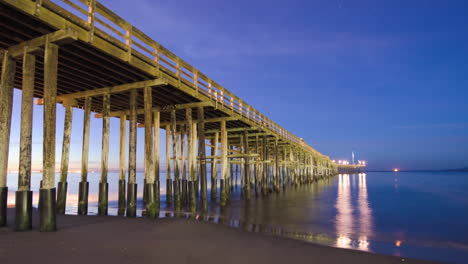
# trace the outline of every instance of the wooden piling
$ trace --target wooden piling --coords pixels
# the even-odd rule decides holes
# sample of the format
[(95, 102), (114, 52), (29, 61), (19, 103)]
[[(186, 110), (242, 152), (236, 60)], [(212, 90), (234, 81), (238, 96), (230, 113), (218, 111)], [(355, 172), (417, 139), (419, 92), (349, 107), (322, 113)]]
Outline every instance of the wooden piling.
[(55, 177), (55, 152), (56, 130), (56, 104), (57, 84), (58, 62), (58, 55), (59, 49), (57, 45), (50, 43), (46, 43), (45, 47), (44, 64), (44, 122), (43, 129), (43, 172), (42, 187), (40, 190), (39, 204), (40, 218), (40, 231), (45, 232), (56, 231), (56, 200)]
[(6, 185), (7, 181), (8, 167), (9, 146), (11, 123), (11, 118), (13, 94), (14, 80), (16, 68), (16, 62), (9, 55), (7, 51), (4, 51), (1, 76), (0, 97), (0, 174), (0, 227), (5, 226), (7, 221), (7, 206), (8, 188)]
[(195, 144), (196, 144), (194, 136), (195, 129), (192, 120), (192, 111), (191, 107), (186, 109), (185, 117), (187, 130), (188, 148), (188, 158), (189, 178), (189, 182), (188, 186), (189, 190), (189, 195), (190, 211), (195, 214), (196, 211), (196, 197), (195, 192), (196, 170), (196, 151)]
[(23, 67), (22, 92), (21, 115), (20, 151), (19, 163), (18, 186), (18, 190), (16, 193), (16, 216), (15, 218), (16, 230), (20, 231), (32, 229), (32, 193), (30, 189), (31, 173), (31, 156), (33, 105), (34, 81), (36, 59), (34, 55), (25, 53), (23, 57)]
[(81, 180), (79, 184), (79, 191), (78, 214), (81, 215), (86, 215), (88, 212), (88, 205), (89, 183), (87, 180), (88, 174), (88, 167), (89, 145), (90, 119), (91, 101), (91, 97), (86, 97), (84, 104), (83, 134), (82, 149), (81, 172)]
[(165, 129), (166, 133), (166, 206), (168, 207), (173, 204), (172, 203), (172, 189), (171, 170), (171, 151), (170, 142), (171, 132), (170, 125), (166, 125)]
[(280, 191), (279, 184), (279, 163), (278, 144), (278, 138), (275, 138), (274, 145), (274, 175), (274, 188), (275, 192), (279, 192)]
[(118, 211), (118, 215), (122, 217), (125, 213), (126, 207), (126, 182), (125, 178), (126, 174), (126, 164), (125, 160), (126, 154), (125, 156), (126, 148), (126, 130), (127, 115), (124, 114), (120, 116), (120, 131), (119, 135), (120, 139), (119, 158), (119, 176)]
[(57, 205), (57, 214), (65, 214), (66, 207), (67, 193), (67, 189), (68, 185), (67, 181), (68, 175), (69, 163), (70, 141), (72, 124), (73, 110), (73, 106), (71, 102), (64, 103), (65, 111), (64, 129), (62, 146), (61, 165), (60, 180), (58, 184)]
[(186, 139), (185, 141), (186, 135), (185, 136), (186, 131), (186, 127), (185, 124), (181, 126), (180, 137), (181, 137), (180, 141), (181, 161), (181, 176), (182, 180), (181, 189), (181, 194), (182, 206), (186, 206), (188, 201), (187, 187), (188, 187), (187, 175), (186, 156), (187, 158), (185, 151)]
[(219, 133), (215, 133), (215, 136), (212, 142), (211, 152), (211, 156), (213, 156), (211, 167), (211, 199), (212, 201), (216, 201), (217, 197), (217, 188), (218, 184), (217, 183), (218, 179), (217, 172), (218, 172), (217, 165), (217, 161), (216, 156), (218, 155), (219, 149), (218, 150), (219, 144)]
[(136, 134), (137, 124), (137, 96), (138, 94), (136, 89), (130, 90), (130, 102), (129, 100), (130, 108), (130, 113), (129, 118), (130, 122), (129, 135), (129, 156), (128, 175), (127, 196), (127, 200), (126, 217), (136, 217), (137, 188), (136, 179), (136, 152), (137, 138)]
[(177, 131), (177, 129), (176, 110), (172, 110), (171, 113), (171, 121), (172, 143), (172, 149), (174, 160), (173, 159), (174, 171), (174, 181), (173, 185), (174, 197), (174, 205), (176, 210), (180, 210), (181, 206), (180, 187), (180, 180), (179, 155), (179, 137)]
[(110, 94), (105, 94), (103, 97), (103, 112), (102, 135), (101, 168), (101, 177), (99, 185), (98, 210), (98, 215), (104, 216), (108, 214), (108, 168), (109, 146), (109, 124), (110, 120), (109, 116), (110, 110)]
[(228, 137), (226, 127), (226, 121), (224, 120), (220, 122), (221, 130), (221, 180), (220, 184), (221, 188), (220, 195), (220, 205), (222, 206), (226, 206), (227, 199), (227, 195), (224, 184), (224, 180), (227, 178), (228, 170), (227, 166), (228, 166), (227, 154)]
[(205, 138), (205, 132), (204, 111), (204, 107), (198, 107), (198, 136), (199, 140), (198, 147), (198, 157), (200, 161), (200, 169), (199, 176), (201, 188), (201, 200), (202, 210), (204, 213), (208, 211), (207, 190), (207, 180), (206, 161)]
[(268, 183), (268, 165), (266, 162), (268, 159), (268, 154), (267, 137), (265, 136), (263, 136), (263, 143), (262, 145), (263, 149), (262, 154), (263, 152), (263, 168), (262, 187), (262, 191), (263, 195), (267, 195), (269, 186)]
[(157, 213), (155, 197), (155, 184), (154, 186), (155, 179), (153, 159), (153, 120), (153, 106), (152, 87), (146, 86), (144, 89), (144, 110), (145, 130), (144, 143), (145, 157), (145, 166), (144, 175), (146, 182), (144, 187), (146, 191), (145, 207), (146, 211), (146, 216), (150, 218), (155, 218)]
[(153, 114), (153, 125), (154, 129), (153, 134), (153, 140), (154, 148), (153, 146), (154, 160), (154, 171), (155, 177), (154, 182), (155, 196), (156, 216), (160, 215), (159, 214), (160, 206), (160, 112), (158, 111), (154, 111)]
[(242, 138), (243, 140), (243, 153), (246, 154), (244, 158), (245, 167), (245, 171), (244, 176), (245, 176), (243, 189), (244, 193), (244, 197), (248, 202), (251, 198), (251, 191), (250, 193), (251, 187), (251, 182), (250, 157), (248, 156), (249, 152), (248, 136), (248, 132), (244, 130), (244, 134)]
[[(255, 165), (254, 174), (254, 180), (255, 178), (254, 187), (255, 195), (257, 198), (261, 191), (259, 188), (260, 186), (261, 176), (259, 162), (259, 157), (256, 157), (254, 167)], [(255, 153), (260, 153), (259, 148), (259, 137), (257, 134), (255, 137), (255, 143), (254, 149), (255, 147)]]

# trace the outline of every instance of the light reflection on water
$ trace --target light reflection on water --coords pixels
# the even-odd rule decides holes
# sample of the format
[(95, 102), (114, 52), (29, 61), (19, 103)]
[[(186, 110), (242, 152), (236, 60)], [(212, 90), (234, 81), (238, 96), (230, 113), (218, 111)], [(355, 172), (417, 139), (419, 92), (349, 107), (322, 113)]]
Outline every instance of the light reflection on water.
[[(336, 231), (337, 237), (335, 245), (336, 247), (347, 248), (356, 248), (365, 251), (369, 251), (370, 242), (368, 238), (372, 236), (372, 212), (370, 208), (367, 194), (366, 175), (364, 172), (357, 175), (342, 174), (338, 175), (338, 190), (335, 207), (337, 209), (336, 220)], [(353, 184), (356, 185), (355, 177), (358, 176), (358, 191), (357, 208), (354, 207), (352, 203), (350, 178), (353, 177)], [(359, 233), (357, 234), (358, 240), (354, 242), (351, 238), (355, 229)], [(356, 208), (357, 212), (353, 212)]]
[[(467, 173), (382, 173), (371, 172), (364, 174), (344, 174), (306, 186), (290, 188), (279, 194), (271, 194), (267, 198), (259, 197), (247, 203), (241, 200), (239, 191), (234, 190), (229, 207), (222, 210), (215, 204), (210, 204), (208, 215), (191, 215), (187, 212), (175, 213), (173, 209), (165, 207), (165, 181), (161, 180), (161, 217), (183, 217), (223, 224), (253, 232), (257, 232), (288, 237), (331, 246), (388, 254), (397, 256), (423, 258), (433, 260), (463, 263), (468, 257), (468, 201), (465, 196), (468, 186)], [(79, 173), (70, 173), (68, 183), (67, 214), (77, 214)], [(109, 173), (109, 214), (117, 215), (117, 201), (118, 177), (117, 173)], [(90, 173), (89, 178), (90, 185), (89, 210), (90, 214), (96, 214), (97, 210), (99, 173)], [(8, 180), (10, 205), (14, 204), (14, 194), (17, 178), (17, 174), (9, 174)], [(34, 173), (31, 184), (34, 193), (34, 205), (37, 207), (39, 182), (42, 175)], [(138, 216), (142, 214), (142, 199), (143, 174), (138, 172), (137, 179), (139, 191)], [(163, 174), (160, 179), (166, 179)]]

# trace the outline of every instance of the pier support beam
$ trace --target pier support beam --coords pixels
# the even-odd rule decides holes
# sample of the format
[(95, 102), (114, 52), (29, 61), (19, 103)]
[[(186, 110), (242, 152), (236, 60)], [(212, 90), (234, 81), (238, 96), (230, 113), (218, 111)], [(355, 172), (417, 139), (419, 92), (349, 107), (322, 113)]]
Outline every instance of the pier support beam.
[(154, 149), (153, 147), (154, 159), (154, 176), (155, 174), (154, 184), (155, 196), (154, 194), (155, 200), (155, 213), (157, 217), (159, 215), (160, 207), (160, 112), (158, 111), (154, 111), (153, 114), (153, 125), (154, 129), (153, 136), (153, 141)]
[(58, 53), (59, 49), (56, 44), (46, 43), (44, 59), (44, 110), (43, 153), (43, 177), (42, 182), (43, 184), (40, 190), (39, 204), (40, 220), (40, 231), (45, 232), (56, 231), (56, 200), (55, 177), (55, 151), (56, 129), (56, 101), (57, 87)]
[(9, 148), (9, 144), (11, 124), (11, 119), (12, 105), (14, 81), (16, 67), (16, 63), (10, 55), (5, 51), (3, 58), (1, 77), (0, 96), (0, 173), (0, 227), (6, 226), (7, 216), (7, 206), (8, 188), (6, 185), (7, 181)]
[(179, 137), (177, 129), (176, 110), (172, 110), (174, 111), (171, 111), (171, 120), (172, 142), (172, 149), (174, 158), (173, 162), (174, 168), (174, 181), (173, 185), (174, 195), (174, 205), (176, 210), (180, 210), (181, 206), (180, 185), (180, 178), (179, 155)]
[(222, 120), (220, 124), (221, 128), (221, 179), (220, 184), (221, 188), (220, 197), (220, 204), (222, 207), (226, 206), (227, 200), (227, 195), (225, 185), (225, 179), (228, 178), (228, 152), (227, 154), (228, 146), (228, 137), (226, 127), (226, 121)]
[(68, 102), (64, 102), (65, 112), (64, 129), (62, 146), (61, 165), (60, 180), (58, 183), (57, 206), (57, 214), (65, 214), (66, 207), (67, 193), (68, 182), (67, 184), (69, 164), (70, 140), (71, 135), (73, 107), (72, 103), (69, 100)]
[(120, 131), (119, 135), (120, 139), (119, 158), (119, 173), (118, 196), (118, 215), (121, 216), (125, 215), (126, 205), (126, 182), (125, 178), (126, 174), (125, 156), (126, 146), (126, 126), (127, 116), (124, 114), (120, 116)]
[(181, 189), (181, 194), (182, 206), (186, 207), (188, 199), (187, 192), (188, 183), (187, 178), (187, 173), (186, 158), (187, 156), (185, 152), (186, 147), (186, 139), (185, 141), (186, 135), (186, 128), (185, 124), (181, 126), (180, 137), (180, 142), (181, 142), (180, 146), (181, 156), (181, 176), (182, 180)]
[[(259, 157), (256, 157), (255, 160), (255, 167), (254, 171), (255, 173), (254, 178), (255, 180), (254, 185), (255, 197), (258, 197), (259, 193), (260, 195), (261, 190), (259, 189), (261, 180), (261, 171), (259, 161)], [(255, 136), (255, 153), (259, 154), (260, 153), (259, 148), (259, 137), (257, 136)]]
[(172, 189), (171, 170), (171, 159), (170, 136), (171, 134), (170, 125), (166, 125), (165, 129), (166, 135), (166, 207), (168, 207), (173, 204), (172, 203)]
[(245, 170), (244, 177), (245, 175), (243, 190), (245, 200), (249, 201), (251, 198), (251, 171), (250, 166), (251, 166), (250, 162), (249, 151), (248, 132), (244, 130), (244, 134), (242, 138), (243, 142), (243, 152), (245, 155), (244, 160), (245, 166)]
[[(144, 147), (145, 151), (145, 169), (144, 174), (146, 182), (145, 186), (146, 192), (146, 202), (145, 206), (146, 212), (146, 216), (150, 218), (156, 218), (157, 214), (155, 194), (155, 178), (153, 160), (153, 127), (152, 129), (153, 122), (152, 99), (152, 87), (148, 86), (144, 88), (144, 103), (145, 135), (145, 143)], [(155, 129), (159, 129), (159, 127), (155, 127)]]
[(79, 192), (78, 215), (86, 215), (88, 212), (88, 204), (89, 186), (89, 182), (87, 181), (88, 173), (88, 166), (89, 144), (90, 117), (91, 97), (85, 98), (84, 109), (83, 131), (82, 152), (81, 177), (81, 181), (79, 184)]
[(217, 197), (217, 188), (218, 184), (217, 183), (218, 174), (217, 161), (218, 163), (216, 156), (218, 155), (219, 149), (218, 150), (219, 142), (219, 134), (217, 131), (212, 142), (211, 152), (211, 156), (213, 156), (211, 167), (211, 199), (212, 201), (216, 201)]
[(279, 192), (280, 191), (279, 184), (280, 170), (279, 163), (278, 138), (276, 138), (274, 144), (274, 184), (274, 188), (275, 192)]
[(108, 168), (109, 146), (109, 128), (110, 98), (110, 94), (105, 94), (103, 97), (103, 116), (102, 141), (101, 164), (101, 177), (99, 185), (98, 210), (98, 215), (103, 216), (108, 215)]
[(18, 190), (16, 193), (16, 213), (15, 222), (17, 231), (32, 230), (32, 193), (30, 189), (31, 173), (32, 129), (33, 107), (34, 80), (36, 59), (34, 55), (25, 53), (23, 59), (23, 67), (22, 92), (21, 115), (20, 149), (18, 183)]
[(185, 113), (186, 117), (187, 136), (188, 140), (188, 158), (189, 178), (189, 182), (188, 186), (189, 190), (189, 195), (190, 211), (195, 214), (196, 211), (196, 197), (195, 192), (196, 170), (196, 141), (194, 137), (194, 125), (195, 125), (192, 121), (192, 108), (187, 108)]
[(198, 154), (200, 162), (200, 170), (199, 175), (201, 186), (201, 197), (202, 211), (203, 213), (207, 212), (208, 208), (207, 193), (207, 178), (206, 161), (205, 138), (205, 132), (204, 111), (204, 107), (198, 107), (198, 136), (199, 140), (198, 149)]
[(268, 181), (268, 163), (266, 162), (268, 159), (268, 145), (267, 137), (265, 136), (263, 136), (263, 142), (262, 147), (263, 145), (263, 152), (262, 150), (263, 156), (263, 168), (262, 187), (262, 191), (263, 195), (267, 195), (268, 193), (269, 186)]
[(136, 217), (137, 188), (136, 179), (136, 151), (137, 137), (136, 133), (137, 125), (137, 111), (136, 113), (137, 105), (137, 96), (138, 94), (136, 89), (130, 90), (130, 113), (129, 120), (130, 118), (129, 139), (129, 154), (128, 177), (127, 196), (127, 200), (126, 217)]

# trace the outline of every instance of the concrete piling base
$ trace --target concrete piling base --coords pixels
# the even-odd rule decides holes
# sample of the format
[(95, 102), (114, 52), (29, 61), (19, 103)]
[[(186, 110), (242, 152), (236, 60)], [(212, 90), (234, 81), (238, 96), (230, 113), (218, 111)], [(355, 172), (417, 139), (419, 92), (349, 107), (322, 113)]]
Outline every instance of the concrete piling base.
[(136, 211), (137, 191), (137, 184), (133, 183), (129, 183), (127, 187), (127, 203), (126, 216), (129, 217), (136, 217)]
[(57, 230), (56, 225), (56, 188), (46, 189), (40, 188), (39, 207), (40, 220), (39, 218), (40, 225), (40, 232), (52, 232)]
[(57, 204), (57, 213), (60, 214), (65, 214), (66, 207), (67, 189), (68, 185), (67, 182), (58, 182)]
[(100, 182), (99, 185), (99, 189), (98, 208), (98, 215), (103, 216), (109, 215), (108, 214), (108, 183), (104, 183)]
[(120, 216), (124, 216), (125, 214), (126, 204), (126, 200), (125, 196), (126, 192), (126, 181), (124, 180), (119, 180), (118, 200), (118, 215)]
[(7, 216), (7, 203), (8, 191), (8, 187), (0, 187), (0, 227), (2, 227), (6, 226)]
[(15, 229), (17, 231), (26, 231), (32, 229), (32, 191), (16, 191), (16, 206)]
[(89, 186), (89, 182), (85, 181), (81, 181), (79, 184), (79, 194), (78, 211), (78, 215), (87, 215), (88, 211), (88, 204)]
[(145, 206), (146, 212), (146, 216), (149, 218), (156, 218), (157, 216), (157, 211), (155, 199), (155, 184), (147, 184), (149, 183), (145, 184), (146, 194), (146, 202)]
[(171, 179), (167, 179), (166, 184), (167, 188), (166, 195), (166, 204), (168, 205), (172, 205), (172, 181)]
[(183, 206), (187, 205), (188, 201), (188, 197), (187, 193), (188, 187), (188, 183), (186, 179), (183, 179), (182, 182), (182, 187), (181, 185), (182, 189), (182, 195), (181, 200), (182, 198), (182, 204)]

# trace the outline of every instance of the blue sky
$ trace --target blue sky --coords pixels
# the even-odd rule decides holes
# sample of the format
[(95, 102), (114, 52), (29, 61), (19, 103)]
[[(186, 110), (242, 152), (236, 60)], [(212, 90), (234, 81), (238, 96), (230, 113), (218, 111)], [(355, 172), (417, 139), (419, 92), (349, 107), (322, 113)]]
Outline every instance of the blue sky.
[[(372, 169), (390, 169), (394, 167), (405, 169), (438, 169), (464, 167), (468, 166), (468, 67), (468, 4), (464, 1), (422, 1), (372, 0), (274, 1), (164, 0), (160, 1), (134, 0), (130, 6), (125, 0), (101, 0), (102, 3), (222, 85), (242, 98), (288, 130), (301, 137), (321, 152), (337, 159), (350, 158), (351, 150), (355, 151), (359, 159), (366, 159)], [(76, 109), (72, 143), (72, 162), (79, 163), (80, 157), (82, 112)], [(98, 164), (100, 159), (100, 137), (92, 139), (93, 150), (90, 159)], [(118, 143), (118, 121), (113, 119), (111, 139)], [(60, 141), (64, 114), (58, 111), (58, 144)], [(42, 146), (35, 144), (33, 148), (37, 164)], [(143, 132), (140, 128), (139, 158), (141, 163)], [(41, 109), (36, 107), (35, 123), (40, 125)], [(101, 129), (101, 119), (92, 120), (92, 128)], [(111, 164), (117, 165), (117, 154), (111, 150)], [(36, 129), (34, 136), (36, 142), (40, 142), (41, 129)], [(12, 141), (18, 141), (13, 132)]]

